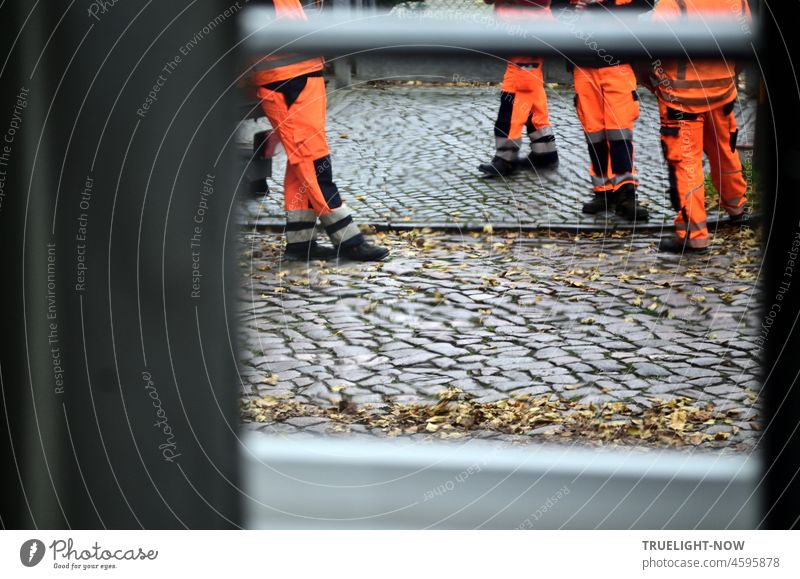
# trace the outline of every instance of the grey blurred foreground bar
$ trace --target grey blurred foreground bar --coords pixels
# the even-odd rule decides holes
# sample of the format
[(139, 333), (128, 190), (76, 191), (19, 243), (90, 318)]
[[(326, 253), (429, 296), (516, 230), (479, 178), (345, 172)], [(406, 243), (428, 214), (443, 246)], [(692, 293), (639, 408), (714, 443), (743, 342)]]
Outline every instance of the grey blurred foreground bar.
[(755, 456), (724, 456), (704, 452), (631, 449), (592, 449), (544, 445), (510, 448), (475, 440), (462, 443), (414, 443), (406, 440), (388, 441), (316, 439), (270, 436), (259, 433), (244, 438), (243, 458), (245, 526), (258, 529), (318, 528), (323, 529), (474, 529), (748, 529), (757, 527), (762, 517), (758, 492), (761, 464)]
[(654, 58), (663, 56), (744, 58), (754, 56), (757, 25), (732, 18), (721, 19), (711, 15), (699, 22), (665, 24), (605, 15), (594, 15), (590, 18), (561, 17), (552, 21), (502, 22), (480, 12), (448, 12), (390, 15), (383, 13), (344, 11), (330, 11), (305, 21), (275, 20), (272, 9), (250, 8), (242, 15), (241, 24), (245, 50), (260, 55), (281, 50), (313, 54), (337, 55), (379, 50), (383, 53), (409, 55), (434, 55), (471, 52), (501, 55), (524, 54), (573, 56), (601, 50), (615, 57), (635, 57)]

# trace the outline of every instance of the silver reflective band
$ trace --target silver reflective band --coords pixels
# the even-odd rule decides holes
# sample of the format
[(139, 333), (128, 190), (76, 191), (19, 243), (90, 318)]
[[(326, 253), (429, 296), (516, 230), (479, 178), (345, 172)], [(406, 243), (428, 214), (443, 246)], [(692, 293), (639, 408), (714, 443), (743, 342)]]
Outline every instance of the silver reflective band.
[(589, 143), (594, 144), (605, 141), (606, 139), (606, 130), (588, 133), (586, 133), (586, 138)]
[(307, 243), (314, 240), (316, 237), (316, 230), (313, 224), (309, 228), (296, 231), (286, 231), (286, 239), (287, 243)]
[(685, 201), (685, 203), (688, 202), (694, 192), (704, 187), (705, 184), (703, 183), (686, 193), (684, 197)]
[(737, 93), (736, 85), (732, 85), (724, 94), (712, 97), (707, 96), (703, 97), (678, 97), (671, 91), (672, 87), (661, 85), (656, 87), (662, 99), (668, 102), (681, 104), (687, 106), (698, 106), (711, 105), (728, 102), (736, 97)]
[(512, 161), (516, 159), (522, 143), (522, 139), (510, 139), (502, 137), (496, 137), (496, 156), (507, 161)]
[(625, 181), (633, 181), (634, 183), (638, 183), (638, 179), (634, 174), (630, 173), (624, 173), (613, 177), (612, 182), (615, 186)]
[(309, 210), (288, 210), (286, 213), (286, 217), (287, 223), (304, 222), (310, 222), (312, 225), (316, 223), (316, 215), (313, 210), (307, 209)]
[(729, 77), (717, 79), (701, 80), (672, 79), (668, 76), (666, 76), (660, 81), (666, 84), (670, 84), (675, 88), (705, 89), (714, 88), (723, 88), (734, 83), (736, 77)]
[(360, 229), (355, 223), (351, 223), (342, 229), (341, 229), (329, 234), (329, 236), (334, 245), (339, 245), (360, 234)]
[(535, 131), (528, 133), (529, 138), (533, 141), (537, 140), (541, 138), (549, 136), (553, 136), (554, 134), (553, 130), (551, 126), (545, 126)]
[[(356, 224), (352, 222), (345, 227), (333, 232), (327, 232), (334, 245), (338, 245), (360, 234), (360, 229)], [(332, 226), (338, 223), (342, 220), (350, 217), (351, 213), (347, 206), (343, 205), (320, 217), (322, 224), (327, 228)]]
[(607, 178), (602, 176), (598, 176), (592, 175), (591, 177), (591, 181), (593, 186), (602, 186), (611, 184), (611, 181)]
[(555, 141), (551, 141), (547, 142), (537, 143), (532, 143), (531, 148), (532, 152), (537, 153), (546, 153), (555, 152), (557, 149)]
[(625, 140), (629, 141), (633, 140), (633, 129), (607, 129), (606, 133), (608, 140), (614, 141)]
[(342, 205), (337, 208), (326, 214), (320, 216), (320, 220), (325, 227), (330, 226), (343, 219), (351, 215), (351, 213), (348, 206)]

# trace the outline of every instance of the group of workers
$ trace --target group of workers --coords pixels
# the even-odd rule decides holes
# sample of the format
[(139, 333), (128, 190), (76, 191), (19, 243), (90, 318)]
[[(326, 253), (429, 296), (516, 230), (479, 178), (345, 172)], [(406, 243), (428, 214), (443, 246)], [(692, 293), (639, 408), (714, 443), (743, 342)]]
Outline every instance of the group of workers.
[[(669, 195), (676, 213), (675, 236), (661, 239), (658, 250), (668, 252), (706, 252), (710, 243), (706, 221), (703, 153), (708, 156), (713, 184), (731, 221), (744, 219), (747, 187), (736, 147), (737, 129), (733, 111), (737, 96), (737, 75), (733, 61), (668, 59), (651, 62), (638, 79), (659, 98), (661, 144), (669, 173)], [(357, 260), (381, 260), (389, 251), (366, 241), (356, 226), (333, 181), (329, 153), (325, 137), (325, 94), (322, 59), (283, 54), (262, 58), (254, 65), (250, 80), (257, 86), (263, 109), (286, 149), (288, 160), (284, 183), (287, 254), (304, 259), (326, 259), (338, 255)], [(581, 209), (587, 215), (612, 210), (625, 219), (647, 222), (649, 214), (637, 199), (638, 180), (634, 160), (634, 126), (639, 114), (637, 75), (632, 64), (599, 50), (572, 59), (576, 111), (586, 137), (593, 196)], [(494, 128), (496, 152), (491, 161), (478, 167), (486, 175), (505, 177), (524, 168), (539, 170), (559, 163), (555, 137), (549, 120), (541, 57), (510, 57), (501, 87), (500, 104)], [(565, 10), (642, 13), (652, 10), (651, 19), (669, 22), (691, 21), (713, 12), (750, 20), (748, 0), (561, 0)], [(498, 19), (553, 18), (551, 10), (560, 0), (484, 0), (494, 5)], [(300, 0), (270, 0), (280, 18), (305, 18)], [(334, 247), (318, 245), (314, 234), (317, 217), (328, 233)], [(530, 154), (520, 158), (524, 128), (530, 141)]]

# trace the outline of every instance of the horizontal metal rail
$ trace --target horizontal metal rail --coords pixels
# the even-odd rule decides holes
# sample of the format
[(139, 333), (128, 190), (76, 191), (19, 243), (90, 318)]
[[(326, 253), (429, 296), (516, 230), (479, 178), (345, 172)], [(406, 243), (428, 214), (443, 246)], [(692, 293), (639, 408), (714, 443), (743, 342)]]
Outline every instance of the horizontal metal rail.
[(385, 528), (594, 529), (754, 529), (761, 521), (759, 482), (761, 463), (755, 456), (724, 456), (689, 450), (593, 449), (540, 445), (514, 449), (476, 440), (460, 443), (414, 443), (406, 440), (378, 441), (265, 436), (261, 431), (244, 438), (243, 467), (245, 525), (250, 528), (322, 528), (345, 529)]
[(602, 14), (583, 16), (572, 13), (559, 13), (550, 21), (503, 21), (481, 12), (412, 12), (393, 14), (333, 10), (305, 21), (282, 19), (276, 20), (272, 9), (250, 8), (243, 13), (240, 23), (246, 52), (254, 54), (288, 51), (296, 53), (334, 55), (351, 54), (370, 51), (407, 56), (476, 53), (503, 55), (525, 54), (574, 56), (602, 52), (617, 58), (656, 58), (665, 56), (747, 58), (754, 55), (758, 27), (757, 23), (711, 14), (692, 22), (653, 22), (645, 19)]

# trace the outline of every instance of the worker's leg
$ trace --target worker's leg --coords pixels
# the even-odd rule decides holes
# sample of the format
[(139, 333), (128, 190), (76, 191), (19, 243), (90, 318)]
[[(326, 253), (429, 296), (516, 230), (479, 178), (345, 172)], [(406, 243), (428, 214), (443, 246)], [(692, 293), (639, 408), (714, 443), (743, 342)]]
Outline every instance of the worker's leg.
[(324, 81), (321, 76), (302, 77), (303, 82), (290, 94), (264, 89), (259, 92), (264, 110), (280, 137), (288, 156), (287, 176), (291, 175), (293, 195), (298, 195), (298, 205), (304, 197), (319, 218), (334, 244), (338, 246), (352, 246), (362, 244), (364, 239), (353, 220), (348, 207), (344, 205), (332, 177), (331, 163), (325, 135), (325, 121), (326, 107)]
[(648, 220), (648, 211), (639, 205), (637, 199), (638, 182), (634, 160), (634, 127), (640, 113), (635, 74), (629, 64), (600, 69), (603, 94), (605, 130), (609, 145), (610, 167), (609, 177), (616, 197), (616, 214), (631, 220)]
[(706, 220), (703, 164), (703, 115), (680, 112), (660, 103), (661, 121), (661, 142), (668, 168), (671, 200), (677, 215), (675, 222), (677, 237), (690, 248), (699, 249), (708, 247), (709, 237)]
[(594, 194), (594, 198), (583, 206), (583, 213), (597, 213), (613, 206), (614, 199), (609, 198), (609, 194), (614, 190), (609, 175), (609, 150), (604, 123), (603, 114), (604, 110), (602, 90), (597, 69), (575, 67), (574, 73), (575, 104), (578, 117), (584, 131), (588, 147), (590, 162), (589, 172)]
[(513, 60), (508, 63), (501, 87), (501, 104), (494, 130), (496, 145), (496, 156), (510, 162), (516, 161), (521, 145), (523, 128), (530, 113), (531, 101), (528, 88), (526, 84), (527, 78), (524, 70), (517, 65)]
[(524, 108), (528, 110), (525, 126), (531, 145), (531, 151), (527, 160), (535, 167), (542, 167), (552, 165), (558, 162), (558, 156), (554, 133), (550, 123), (546, 91), (544, 86), (543, 67), (544, 61), (541, 57), (528, 59), (530, 63), (529, 68), (522, 67), (525, 73), (520, 79), (520, 83), (525, 89), (517, 92), (524, 95), (527, 102)]
[(310, 205), (303, 175), (299, 165), (287, 163), (284, 181), (284, 196), (286, 215), (286, 224), (285, 233), (287, 245), (286, 252), (302, 255), (306, 253), (310, 247), (314, 245), (316, 240), (316, 225), (317, 217)]
[(719, 194), (722, 206), (728, 214), (735, 217), (741, 215), (744, 211), (747, 185), (743, 175), (741, 162), (736, 147), (738, 132), (733, 110), (735, 101), (730, 104), (717, 108), (705, 113), (704, 134), (704, 149), (710, 163), (712, 181)]
[(489, 163), (479, 165), (479, 170), (489, 175), (496, 176), (506, 176), (512, 174), (517, 168), (517, 161), (522, 139), (522, 131), (530, 112), (530, 103), (526, 95), (517, 93), (521, 69), (514, 62), (509, 62), (501, 85), (500, 104), (494, 127), (495, 147), (495, 155)]
[(611, 179), (615, 190), (626, 184), (638, 185), (634, 162), (634, 125), (639, 116), (639, 102), (634, 72), (629, 65), (621, 65), (601, 69), (604, 113), (604, 123), (610, 151)]

